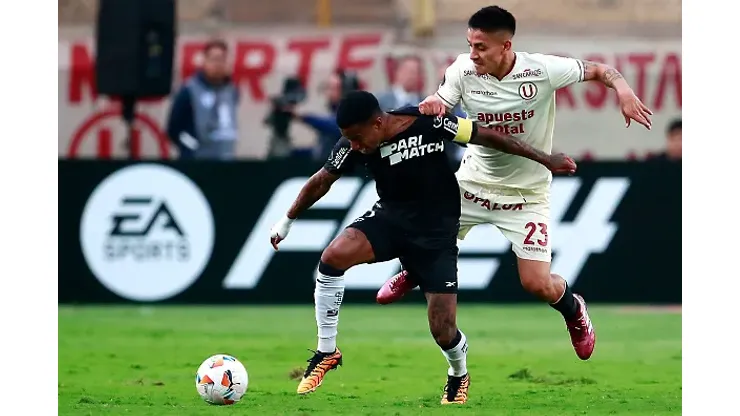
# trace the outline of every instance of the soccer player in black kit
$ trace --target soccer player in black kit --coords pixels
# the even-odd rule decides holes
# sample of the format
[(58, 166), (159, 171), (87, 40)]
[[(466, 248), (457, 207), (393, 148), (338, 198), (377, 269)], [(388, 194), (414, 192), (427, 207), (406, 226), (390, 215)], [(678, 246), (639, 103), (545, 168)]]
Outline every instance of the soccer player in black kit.
[(333, 182), (359, 165), (364, 165), (376, 182), (379, 199), (372, 208), (348, 226), (322, 253), (316, 280), (315, 301), (319, 340), (317, 350), (311, 359), (297, 390), (298, 394), (306, 394), (318, 388), (327, 372), (342, 364), (342, 354), (336, 346), (338, 315), (344, 292), (344, 272), (355, 265), (399, 259), (405, 269), (420, 277), (420, 287), (427, 299), (430, 332), (450, 364), (441, 404), (467, 402), (469, 379), (466, 366), (467, 340), (456, 324), (457, 288), (457, 237), (461, 207), (457, 180), (447, 160), (444, 148), (448, 141), (479, 144), (540, 162), (554, 173), (573, 173), (576, 168), (575, 162), (564, 154), (548, 155), (515, 138), (488, 128), (478, 127), (469, 120), (451, 116), (424, 116), (414, 107), (383, 113), (376, 98), (370, 92), (358, 91), (348, 94), (339, 104), (336, 121), (344, 136), (338, 141), (325, 165), (307, 181), (285, 217), (271, 231), (271, 242), (275, 248), (287, 235), (293, 220), (327, 193)]

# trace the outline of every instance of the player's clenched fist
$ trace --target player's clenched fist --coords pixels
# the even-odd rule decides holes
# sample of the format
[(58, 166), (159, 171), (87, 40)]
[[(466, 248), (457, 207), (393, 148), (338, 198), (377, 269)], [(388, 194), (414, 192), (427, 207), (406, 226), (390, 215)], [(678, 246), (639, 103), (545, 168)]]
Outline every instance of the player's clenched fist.
[(576, 172), (577, 166), (575, 161), (571, 158), (563, 153), (557, 153), (550, 156), (546, 165), (546, 166), (552, 173), (557, 174), (572, 174)]
[(422, 114), (429, 115), (437, 115), (441, 116), (445, 113), (447, 109), (443, 102), (435, 95), (430, 95), (423, 100), (419, 105), (419, 110)]
[(294, 220), (285, 216), (273, 226), (271, 230), (270, 241), (274, 249), (278, 251), (278, 244), (287, 237), (291, 227)]

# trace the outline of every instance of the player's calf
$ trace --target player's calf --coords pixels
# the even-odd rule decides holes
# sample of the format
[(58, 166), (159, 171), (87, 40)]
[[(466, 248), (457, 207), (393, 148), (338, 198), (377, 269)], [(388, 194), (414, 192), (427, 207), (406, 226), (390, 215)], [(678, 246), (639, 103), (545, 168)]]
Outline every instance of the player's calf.
[(364, 234), (357, 229), (347, 228), (342, 234), (333, 240), (321, 255), (321, 261), (317, 270), (315, 292), (315, 308), (319, 342), (316, 350), (321, 353), (332, 353), (336, 348), (336, 341), (339, 311), (343, 298), (345, 286), (344, 275), (346, 270), (355, 265), (372, 261), (374, 257), (372, 247)]
[(574, 294), (564, 278), (556, 274), (550, 274), (550, 263), (531, 260), (519, 259), (519, 269), (522, 286), (529, 292), (543, 300), (547, 301), (552, 308), (560, 312), (566, 322), (572, 344), (579, 358), (586, 360), (592, 355), (595, 344), (595, 332), (582, 297)]
[(318, 331), (318, 346), (313, 356), (308, 361), (309, 363), (297, 389), (297, 394), (305, 394), (315, 391), (322, 383), (327, 372), (338, 367), (342, 361), (342, 356), (336, 344), (339, 311), (343, 298), (345, 284), (344, 279), (344, 270), (331, 266), (322, 260), (318, 266), (314, 296), (315, 300), (315, 314)]
[(344, 296), (344, 272), (352, 266), (373, 261), (373, 251), (372, 247), (362, 231), (352, 228), (347, 228), (324, 249), (316, 276), (316, 288), (314, 292), (314, 299), (316, 303), (316, 324), (318, 328), (319, 343), (316, 351), (322, 353), (332, 353), (336, 349), (337, 327), (339, 323), (339, 309), (342, 305), (342, 300)]
[(444, 388), (441, 404), (462, 404), (466, 402), (468, 397), (469, 377), (466, 364), (468, 346), (466, 337), (456, 326), (456, 315), (457, 295), (453, 293), (427, 293), (429, 327), (433, 337), (447, 360), (449, 365), (447, 381)]
[(327, 371), (335, 368), (342, 364), (342, 356), (336, 343), (339, 313), (345, 289), (344, 274), (346, 270), (355, 265), (369, 262), (373, 260), (373, 252), (370, 244), (366, 237), (361, 231), (348, 227), (342, 234), (333, 240), (327, 248), (323, 251), (316, 275), (316, 282), (314, 295), (315, 301), (315, 314), (318, 331), (318, 343), (317, 350), (314, 355), (309, 361), (309, 365), (298, 387), (298, 394), (310, 393), (320, 386)]

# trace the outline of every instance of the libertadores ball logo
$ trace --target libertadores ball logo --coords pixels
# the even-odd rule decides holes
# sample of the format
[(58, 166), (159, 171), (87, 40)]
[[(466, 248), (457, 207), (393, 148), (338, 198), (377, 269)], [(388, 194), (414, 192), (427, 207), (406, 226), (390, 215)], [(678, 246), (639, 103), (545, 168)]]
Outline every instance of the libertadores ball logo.
[(159, 301), (175, 296), (187, 288), (198, 278), (209, 261), (214, 243), (214, 223), (210, 206), (198, 186), (186, 176), (173, 168), (156, 164), (136, 164), (116, 171), (101, 182), (90, 196), (82, 214), (80, 232), (82, 252), (91, 271), (104, 286), (121, 297), (137, 301)]

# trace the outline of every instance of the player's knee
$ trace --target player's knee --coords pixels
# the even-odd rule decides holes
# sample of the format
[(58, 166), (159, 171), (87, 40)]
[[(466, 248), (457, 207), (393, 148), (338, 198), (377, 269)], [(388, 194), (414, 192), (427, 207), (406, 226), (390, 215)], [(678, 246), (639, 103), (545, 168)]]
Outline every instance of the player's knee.
[(340, 247), (334, 247), (332, 244), (323, 250), (320, 261), (322, 263), (335, 269), (340, 270), (345, 270), (352, 266), (351, 261), (351, 256), (349, 252), (345, 250)]
[(350, 246), (332, 242), (322, 253), (321, 258), (321, 262), (338, 270), (346, 270), (355, 265), (364, 262), (359, 259), (357, 251)]
[(342, 270), (346, 270), (355, 265), (369, 262), (374, 258), (372, 247), (365, 236), (358, 230), (348, 228), (338, 237), (333, 240), (323, 251), (321, 257), (321, 262), (336, 269)]

